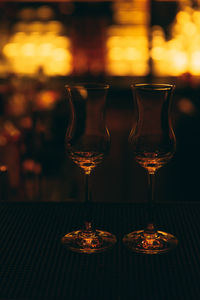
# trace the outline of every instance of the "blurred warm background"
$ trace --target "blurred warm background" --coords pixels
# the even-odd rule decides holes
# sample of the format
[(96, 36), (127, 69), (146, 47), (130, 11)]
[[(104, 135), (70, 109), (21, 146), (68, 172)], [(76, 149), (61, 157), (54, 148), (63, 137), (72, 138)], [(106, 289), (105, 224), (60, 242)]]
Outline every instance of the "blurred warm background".
[(199, 200), (200, 134), (200, 0), (127, 0), (105, 1), (66, 1), (0, 1), (0, 164), (0, 200), (5, 201), (55, 201), (82, 200), (82, 189), (83, 177), (79, 169), (66, 157), (64, 139), (68, 118), (64, 85), (76, 81), (97, 81), (108, 82), (111, 86), (108, 96), (107, 107), (107, 122), (111, 135), (111, 147), (109, 155), (104, 162), (94, 173), (91, 179), (93, 201), (108, 201), (125, 202), (146, 200), (146, 172), (135, 164), (128, 150), (127, 137), (131, 126), (133, 105), (130, 85), (134, 82), (167, 82), (176, 84), (173, 115), (174, 125), (177, 138), (177, 153), (169, 165), (160, 170), (157, 176), (157, 191), (156, 198), (163, 201), (173, 200), (182, 201)]

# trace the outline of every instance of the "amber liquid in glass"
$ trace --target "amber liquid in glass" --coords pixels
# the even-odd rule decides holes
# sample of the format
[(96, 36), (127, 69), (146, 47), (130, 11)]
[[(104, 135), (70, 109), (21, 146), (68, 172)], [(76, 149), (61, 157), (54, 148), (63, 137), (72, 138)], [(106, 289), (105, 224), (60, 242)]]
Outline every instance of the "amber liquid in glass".
[(140, 151), (135, 153), (135, 158), (136, 162), (149, 171), (150, 174), (154, 174), (156, 171), (157, 170), (167, 163), (169, 162), (173, 155), (173, 153), (169, 152), (161, 152), (157, 151), (153, 152)]
[(69, 156), (80, 168), (84, 170), (85, 174), (89, 175), (94, 168), (103, 161), (104, 153), (92, 151), (70, 151)]

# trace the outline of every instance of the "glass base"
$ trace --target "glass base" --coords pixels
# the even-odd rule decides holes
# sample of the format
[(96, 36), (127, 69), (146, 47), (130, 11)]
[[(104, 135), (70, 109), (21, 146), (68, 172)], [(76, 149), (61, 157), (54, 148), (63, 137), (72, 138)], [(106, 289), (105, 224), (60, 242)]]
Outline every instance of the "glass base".
[(62, 244), (71, 250), (75, 252), (88, 254), (102, 252), (112, 247), (113, 247), (117, 240), (115, 236), (115, 235), (112, 234), (108, 232), (99, 230), (93, 230), (91, 226), (91, 223), (88, 222), (85, 229), (74, 231), (67, 234), (61, 239)]
[(177, 238), (171, 234), (161, 231), (159, 231), (155, 230), (153, 224), (149, 224), (145, 230), (140, 230), (132, 232), (124, 236), (123, 241), (126, 247), (127, 247), (131, 250), (138, 253), (151, 254), (165, 253), (174, 248), (177, 246), (178, 242)]

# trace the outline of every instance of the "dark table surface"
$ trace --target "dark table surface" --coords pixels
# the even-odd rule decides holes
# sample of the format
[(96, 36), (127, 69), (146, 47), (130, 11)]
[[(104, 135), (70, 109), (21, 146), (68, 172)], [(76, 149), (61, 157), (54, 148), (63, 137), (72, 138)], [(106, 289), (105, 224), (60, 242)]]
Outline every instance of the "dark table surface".
[(136, 254), (126, 249), (121, 242), (124, 234), (143, 227), (146, 221), (146, 204), (108, 204), (96, 203), (92, 209), (96, 227), (109, 231), (117, 235), (118, 241), (113, 249), (103, 253), (86, 255), (70, 252), (61, 245), (60, 240), (64, 234), (81, 226), (84, 215), (84, 205), (80, 203), (0, 203), (0, 299), (33, 299), (38, 300), (55, 299), (85, 299), (104, 299), (114, 300), (137, 299), (143, 300), (152, 299), (200, 299), (200, 203), (166, 203), (156, 205), (155, 217), (158, 228), (174, 234), (179, 240), (179, 246), (174, 250), (165, 254), (153, 255)]

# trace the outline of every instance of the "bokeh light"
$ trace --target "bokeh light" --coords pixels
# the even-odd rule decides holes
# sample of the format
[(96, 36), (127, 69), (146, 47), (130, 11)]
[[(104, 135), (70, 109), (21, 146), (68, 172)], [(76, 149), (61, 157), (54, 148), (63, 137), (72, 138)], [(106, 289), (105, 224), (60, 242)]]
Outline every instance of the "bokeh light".
[(198, 76), (200, 75), (200, 10), (192, 7), (188, 5), (183, 5), (182, 9), (178, 12), (174, 21), (171, 27), (170, 34), (171, 38), (169, 39), (166, 38), (164, 31), (162, 27), (156, 26), (152, 28), (152, 43), (151, 56), (153, 63), (153, 74), (157, 76), (179, 76), (185, 73), (190, 73), (191, 75)]
[[(72, 65), (71, 42), (69, 38), (64, 33), (64, 28), (61, 22), (56, 20), (51, 20), (54, 14), (51, 8), (47, 6), (42, 6), (37, 9), (28, 8), (24, 9), (19, 13), (20, 21), (14, 25), (12, 34), (2, 49), (2, 53), (6, 59), (9, 65), (9, 71), (19, 74), (26, 75), (36, 75), (41, 69), (46, 76), (67, 75), (72, 72)], [(38, 20), (31, 20), (37, 15)]]

